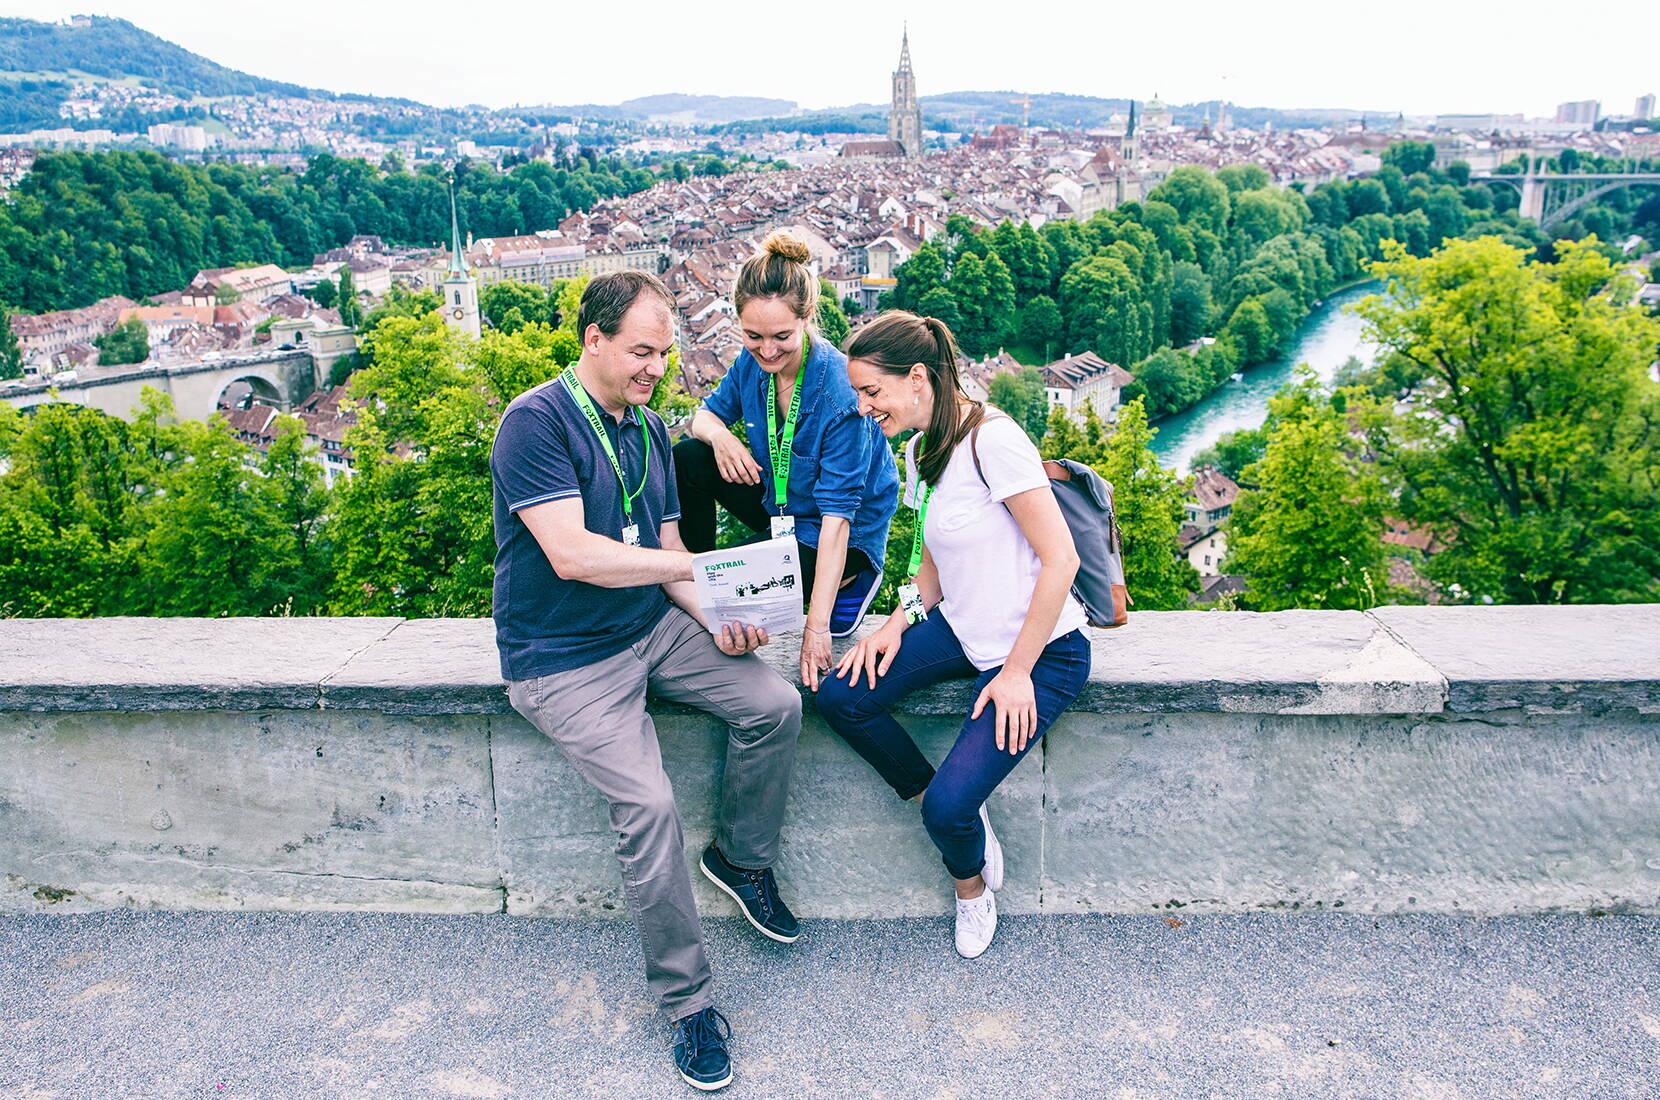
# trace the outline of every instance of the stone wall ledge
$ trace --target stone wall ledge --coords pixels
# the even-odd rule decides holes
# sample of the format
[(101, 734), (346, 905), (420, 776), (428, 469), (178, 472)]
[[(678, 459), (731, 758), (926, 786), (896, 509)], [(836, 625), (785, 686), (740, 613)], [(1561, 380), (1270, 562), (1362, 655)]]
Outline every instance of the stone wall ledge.
[[(1386, 607), (1370, 611), (1291, 611), (1275, 613), (1138, 612), (1121, 631), (1091, 631), (1095, 663), (1090, 683), (1073, 709), (1082, 713), (1392, 714), (1477, 713), (1519, 709), (1547, 713), (1656, 712), (1660, 698), (1660, 605), (1550, 607)], [(414, 715), (505, 714), (509, 710), (497, 663), (492, 624), (488, 619), (415, 619), (363, 618), (0, 620), (0, 710), (48, 712), (338, 709)], [(961, 714), (972, 702), (968, 683), (960, 682), (918, 691), (903, 708), (919, 715)], [(785, 637), (763, 652), (767, 660), (793, 682), (796, 642)], [(656, 703), (654, 712), (678, 713), (674, 704)]]
[[(1558, 911), (1660, 913), (1660, 606), (1548, 608), (1384, 608), (1373, 612), (1139, 613), (1125, 630), (1094, 632), (1094, 675), (1082, 697), (994, 793), (989, 804), (1010, 863), (998, 908), (1006, 912), (1244, 912), (1253, 910), (1523, 914)], [(315, 619), (0, 620), (0, 910), (77, 911), (115, 906), (299, 910), (366, 909), (609, 917), (625, 912), (605, 805), (548, 740), (507, 707), (489, 620)], [(901, 802), (811, 710), (803, 723), (778, 869), (793, 908), (804, 917), (864, 917), (948, 912), (951, 891), (912, 804)], [(654, 704), (663, 762), (675, 792), (691, 862), (712, 835), (729, 730), (713, 717)], [(913, 693), (903, 722), (932, 761), (950, 752), (971, 699), (968, 680)], [(783, 637), (766, 657), (793, 681), (797, 639)], [(732, 913), (732, 905), (694, 875), (703, 912)]]

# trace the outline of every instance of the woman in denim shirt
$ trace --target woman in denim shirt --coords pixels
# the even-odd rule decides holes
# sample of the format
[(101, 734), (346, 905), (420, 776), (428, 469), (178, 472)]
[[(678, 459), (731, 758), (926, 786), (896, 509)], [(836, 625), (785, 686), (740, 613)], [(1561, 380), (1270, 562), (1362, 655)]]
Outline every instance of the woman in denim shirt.
[[(880, 584), (889, 524), (897, 506), (898, 476), (892, 453), (876, 424), (860, 414), (845, 372), (846, 356), (816, 334), (814, 323), (819, 290), (807, 264), (810, 254), (803, 241), (776, 230), (741, 270), (733, 295), (745, 349), (693, 417), (689, 436), (675, 446), (675, 468), (682, 510), (680, 532), (687, 548), (697, 553), (715, 548), (715, 503), (763, 537), (791, 526), (800, 545), (804, 577), (809, 577), (800, 667), (802, 682), (815, 690), (831, 661), (830, 638), (854, 631)], [(789, 460), (781, 507), (771, 453), (788, 439)], [(748, 446), (728, 427), (742, 421)], [(769, 443), (769, 393), (775, 435)], [(790, 408), (797, 408), (791, 437)]]

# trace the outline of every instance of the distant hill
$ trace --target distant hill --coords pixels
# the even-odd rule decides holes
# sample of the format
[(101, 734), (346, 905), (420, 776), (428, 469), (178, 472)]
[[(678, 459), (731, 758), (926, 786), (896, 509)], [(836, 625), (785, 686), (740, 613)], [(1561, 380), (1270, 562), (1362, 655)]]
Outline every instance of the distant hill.
[(170, 94), (211, 96), (267, 94), (303, 97), (326, 96), (330, 93), (258, 77), (226, 68), (141, 29), (124, 19), (94, 16), (89, 27), (79, 27), (14, 18), (0, 19), (0, 70), (11, 72), (61, 72), (72, 70), (115, 79), (131, 76), (146, 78), (147, 83)]
[(134, 78), (146, 85), (176, 96), (278, 95), (305, 98), (370, 99), (362, 96), (344, 96), (231, 70), (141, 29), (124, 19), (94, 16), (87, 27), (0, 17), (0, 130), (64, 125), (57, 108), (68, 96), (76, 72), (114, 81)]
[(631, 99), (616, 105), (581, 104), (577, 105), (550, 105), (538, 108), (539, 112), (591, 119), (646, 121), (656, 119), (665, 119), (690, 125), (715, 125), (781, 116), (793, 116), (798, 106), (795, 101), (757, 97), (736, 97), (666, 93)]

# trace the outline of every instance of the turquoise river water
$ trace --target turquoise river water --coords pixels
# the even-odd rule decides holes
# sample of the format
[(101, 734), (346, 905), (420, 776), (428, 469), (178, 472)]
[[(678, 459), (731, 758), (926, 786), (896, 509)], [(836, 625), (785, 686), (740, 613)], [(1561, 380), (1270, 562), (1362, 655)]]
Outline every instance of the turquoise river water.
[(1305, 318), (1285, 355), (1248, 369), (1185, 412), (1164, 419), (1153, 425), (1159, 430), (1151, 448), (1164, 464), (1186, 474), (1193, 456), (1228, 431), (1259, 427), (1265, 418), (1268, 398), (1291, 379), (1298, 363), (1308, 363), (1323, 381), (1329, 381), (1351, 355), (1370, 363), (1377, 347), (1362, 337), (1362, 320), (1344, 308), (1379, 290), (1377, 282), (1368, 282), (1334, 293)]

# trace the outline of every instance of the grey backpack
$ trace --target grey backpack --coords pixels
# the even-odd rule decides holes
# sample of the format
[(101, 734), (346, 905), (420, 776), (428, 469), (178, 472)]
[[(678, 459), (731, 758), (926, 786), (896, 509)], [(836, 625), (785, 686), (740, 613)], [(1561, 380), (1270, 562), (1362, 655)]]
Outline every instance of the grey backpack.
[[(1080, 564), (1070, 591), (1084, 608), (1090, 627), (1115, 628), (1126, 624), (1130, 600), (1124, 576), (1121, 533), (1117, 523), (1113, 497), (1113, 487), (1088, 466), (1072, 460), (1045, 460), (1043, 464), (1050, 486), (1074, 540)], [(978, 422), (971, 431), (971, 452), (983, 484), (985, 479), (977, 451)]]

